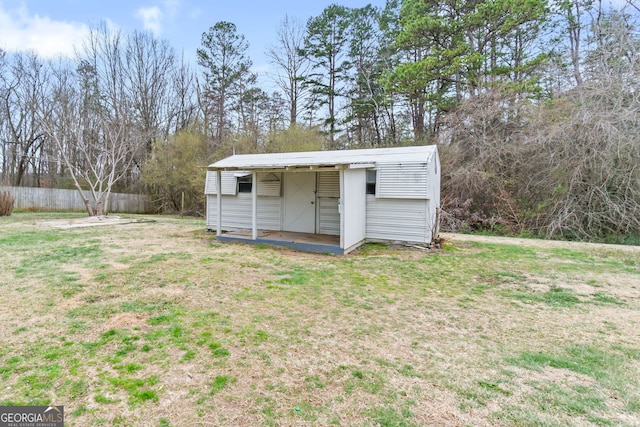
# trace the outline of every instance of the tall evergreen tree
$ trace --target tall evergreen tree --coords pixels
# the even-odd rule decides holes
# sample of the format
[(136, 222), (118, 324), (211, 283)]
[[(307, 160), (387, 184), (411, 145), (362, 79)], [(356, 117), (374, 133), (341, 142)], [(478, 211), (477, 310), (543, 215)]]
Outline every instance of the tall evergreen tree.
[[(509, 59), (505, 52), (513, 39), (522, 41), (522, 32), (528, 23), (545, 21), (547, 13), (546, 0), (443, 0), (403, 0), (400, 16), (400, 30), (396, 39), (397, 46), (405, 55), (405, 61), (385, 76), (388, 89), (403, 94), (410, 102), (415, 135), (417, 139), (433, 137), (437, 132), (441, 122), (441, 117), (463, 99), (476, 96), (500, 76), (517, 76), (514, 70), (523, 71), (523, 51), (518, 47), (518, 55)], [(540, 26), (531, 26), (526, 29), (531, 32), (538, 31)], [(426, 114), (432, 114), (427, 128)]]
[(239, 99), (243, 90), (255, 82), (255, 76), (250, 70), (253, 62), (247, 57), (248, 43), (243, 35), (237, 33), (235, 24), (229, 22), (221, 21), (210, 27), (208, 32), (202, 34), (202, 47), (197, 50), (197, 62), (203, 68), (204, 84), (204, 102), (213, 103), (213, 108), (205, 110), (213, 112), (213, 117), (204, 119), (215, 121), (215, 128), (213, 136), (215, 147), (224, 144), (225, 134), (229, 129), (229, 121), (228, 112)]
[(381, 116), (380, 112), (383, 101), (382, 89), (378, 82), (381, 76), (384, 65), (381, 49), (381, 34), (379, 22), (380, 14), (378, 10), (370, 5), (352, 11), (353, 20), (349, 31), (350, 39), (348, 55), (352, 70), (350, 85), (348, 92), (349, 114), (347, 118), (352, 135), (353, 143), (359, 146), (380, 146), (383, 142), (383, 132), (381, 128)]
[(343, 90), (348, 64), (346, 57), (348, 46), (348, 29), (351, 23), (351, 9), (333, 3), (322, 11), (321, 15), (310, 19), (307, 23), (307, 32), (304, 51), (306, 56), (311, 60), (313, 69), (305, 83), (310, 88), (313, 95), (319, 95), (317, 99), (321, 105), (326, 106), (328, 110), (328, 116), (325, 120), (325, 124), (328, 128), (330, 148), (337, 148), (335, 142), (337, 114), (336, 101), (339, 96), (343, 95)]

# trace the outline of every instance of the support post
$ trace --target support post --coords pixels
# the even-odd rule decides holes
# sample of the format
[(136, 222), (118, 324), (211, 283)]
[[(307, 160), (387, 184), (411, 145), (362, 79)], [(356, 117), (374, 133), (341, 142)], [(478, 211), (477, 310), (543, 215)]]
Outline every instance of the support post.
[(339, 186), (340, 192), (339, 196), (338, 207), (340, 218), (340, 248), (345, 250), (345, 187), (344, 181), (345, 177), (344, 169), (339, 169)]
[(258, 236), (257, 221), (257, 188), (258, 184), (257, 177), (257, 172), (254, 170), (252, 173), (252, 240), (256, 240)]
[(216, 195), (217, 215), (216, 236), (220, 236), (222, 229), (222, 211), (221, 188), (221, 174), (220, 170), (216, 170)]

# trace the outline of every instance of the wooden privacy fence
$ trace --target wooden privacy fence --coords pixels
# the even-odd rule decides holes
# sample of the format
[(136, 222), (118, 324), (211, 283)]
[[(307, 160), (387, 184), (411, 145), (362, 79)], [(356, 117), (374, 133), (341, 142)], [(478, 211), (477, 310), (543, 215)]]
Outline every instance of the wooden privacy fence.
[[(0, 186), (0, 191), (9, 191), (15, 199), (14, 209), (21, 210), (67, 211), (82, 211), (86, 210), (85, 206), (76, 190), (45, 188), (21, 187), (16, 187)], [(148, 211), (148, 201), (147, 197), (143, 195), (119, 193), (111, 193), (110, 195), (108, 208), (109, 212), (132, 213), (144, 213)], [(91, 200), (91, 195), (89, 191), (84, 191), (86, 197)]]

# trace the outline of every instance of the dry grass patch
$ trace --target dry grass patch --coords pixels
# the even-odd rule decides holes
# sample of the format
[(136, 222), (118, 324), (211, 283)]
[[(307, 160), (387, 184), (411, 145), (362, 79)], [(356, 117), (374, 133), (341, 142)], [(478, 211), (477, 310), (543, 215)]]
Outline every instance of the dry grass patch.
[(70, 426), (111, 425), (169, 426), (194, 425), (405, 425), (635, 425), (640, 411), (640, 341), (637, 335), (640, 319), (636, 285), (640, 266), (632, 251), (566, 244), (461, 241), (450, 235), (446, 249), (434, 252), (372, 244), (346, 257), (300, 253), (282, 249), (215, 242), (201, 221), (155, 217), (150, 221), (86, 228), (33, 230), (34, 216), (16, 213), (0, 225), (0, 249), (9, 255), (0, 269), (2, 334), (0, 350), (1, 404), (64, 404)]

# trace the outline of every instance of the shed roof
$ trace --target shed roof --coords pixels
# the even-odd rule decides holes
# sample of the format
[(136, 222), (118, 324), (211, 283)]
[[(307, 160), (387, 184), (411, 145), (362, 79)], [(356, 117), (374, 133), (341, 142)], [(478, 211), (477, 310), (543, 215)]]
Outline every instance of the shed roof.
[(341, 165), (359, 167), (365, 167), (382, 163), (429, 162), (437, 149), (435, 145), (419, 146), (346, 150), (281, 153), (233, 155), (209, 165), (208, 170), (236, 170), (297, 168), (304, 167), (329, 167)]

